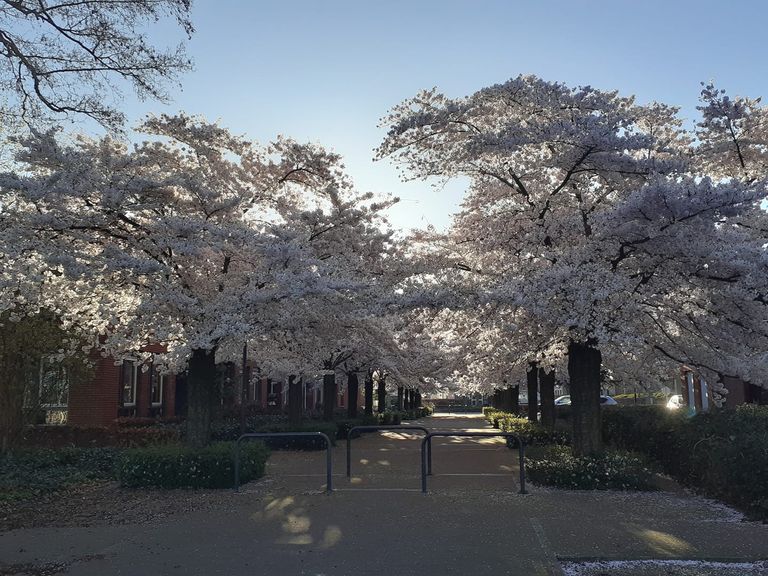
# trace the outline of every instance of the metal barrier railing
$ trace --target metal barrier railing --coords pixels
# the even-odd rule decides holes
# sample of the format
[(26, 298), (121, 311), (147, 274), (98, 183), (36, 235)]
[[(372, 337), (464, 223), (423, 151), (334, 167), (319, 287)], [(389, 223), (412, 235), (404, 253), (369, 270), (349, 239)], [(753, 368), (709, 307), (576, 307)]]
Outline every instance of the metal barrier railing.
[(423, 438), (421, 446), (421, 472), (422, 492), (427, 493), (427, 461), (426, 457), (425, 446), (429, 447), (430, 454), (429, 463), (429, 472), (431, 476), (431, 439), (434, 437), (495, 437), (514, 438), (518, 441), (519, 449), (520, 485), (520, 494), (527, 494), (525, 482), (525, 444), (521, 437), (513, 433), (501, 432), (468, 432), (446, 431), (439, 431), (429, 433)]
[(332, 444), (330, 438), (325, 434), (321, 432), (286, 432), (284, 433), (249, 433), (241, 435), (237, 440), (235, 446), (234, 486), (235, 491), (239, 490), (240, 482), (240, 444), (242, 440), (252, 438), (269, 438), (292, 437), (320, 437), (324, 439), (326, 444), (326, 474), (327, 478), (326, 482), (327, 492), (333, 492), (332, 481), (332, 461), (331, 448)]
[[(396, 425), (386, 425), (382, 426), (356, 426), (351, 428), (347, 434), (346, 457), (346, 469), (347, 477), (351, 477), (351, 440), (353, 436), (353, 432), (378, 431), (395, 430), (397, 431), (410, 430), (424, 431), (425, 435), (429, 435), (429, 431), (426, 427), (420, 426), (412, 426), (408, 425), (404, 426)], [(431, 474), (431, 442), (428, 447), (428, 456), (430, 471)]]

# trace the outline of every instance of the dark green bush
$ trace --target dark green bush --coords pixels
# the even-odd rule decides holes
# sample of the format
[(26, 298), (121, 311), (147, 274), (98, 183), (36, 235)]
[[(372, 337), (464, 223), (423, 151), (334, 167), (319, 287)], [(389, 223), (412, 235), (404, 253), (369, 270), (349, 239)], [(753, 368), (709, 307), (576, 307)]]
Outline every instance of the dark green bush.
[(495, 418), (501, 411), (495, 408), (489, 407), (484, 407), (482, 410), (483, 415), (486, 420), (490, 425), (495, 427)]
[(339, 419), (334, 422), (337, 428), (336, 437), (338, 439), (346, 439), (350, 429), (356, 426), (375, 426), (379, 424), (378, 418), (374, 415), (370, 416), (363, 416), (353, 419)]
[[(337, 434), (337, 427), (335, 423), (318, 420), (306, 420), (298, 425), (290, 425), (284, 416), (269, 416), (263, 415), (248, 417), (245, 429), (247, 433), (319, 432), (326, 433), (334, 445)], [(325, 441), (320, 438), (271, 438), (263, 440), (271, 450), (318, 450), (325, 449)], [(238, 420), (230, 418), (213, 422), (211, 436), (213, 441), (235, 441), (240, 435), (240, 424)]]
[[(265, 425), (253, 431), (256, 432), (268, 433), (289, 432), (321, 432), (327, 435), (331, 441), (332, 445), (335, 445), (337, 430), (336, 424), (331, 422), (307, 420), (299, 425), (291, 425), (287, 423)], [(270, 438), (263, 440), (271, 450), (322, 450), (326, 448), (324, 439), (317, 437), (288, 437), (286, 438)]]
[(114, 468), (118, 451), (112, 448), (62, 448), (60, 449), (24, 449), (0, 456), (0, 493), (12, 497), (28, 496), (40, 493), (59, 489), (75, 483), (96, 479), (114, 479)]
[[(241, 435), (240, 426), (240, 419), (236, 417), (227, 417), (214, 420), (211, 425), (211, 438), (215, 441), (232, 441), (237, 439)], [(262, 431), (265, 427), (287, 425), (287, 418), (283, 415), (251, 415), (246, 418), (245, 429), (246, 432)]]
[[(484, 408), (483, 410), (486, 420), (494, 427), (504, 432), (514, 433), (523, 438), (527, 445), (534, 444), (538, 445), (547, 444), (570, 444), (570, 433), (567, 429), (560, 427), (550, 430), (538, 423), (532, 422), (526, 418), (514, 414), (491, 408)], [(518, 444), (517, 439), (509, 438), (507, 442), (509, 447), (516, 448)]]
[(623, 451), (608, 451), (602, 455), (586, 457), (574, 457), (569, 447), (554, 445), (548, 447), (531, 449), (526, 458), (527, 477), (534, 483), (566, 489), (581, 490), (603, 490), (607, 489), (624, 490), (653, 490), (652, 480), (653, 472), (645, 459), (638, 455)]
[[(525, 418), (515, 416), (505, 413), (500, 414), (495, 417), (498, 421), (498, 427), (504, 432), (509, 432), (518, 435), (528, 445), (566, 444), (570, 444), (570, 434), (562, 429), (549, 430), (540, 424), (532, 422)], [(514, 448), (518, 447), (518, 441), (514, 438), (509, 438), (507, 441), (508, 446)]]
[(136, 419), (138, 422), (127, 425), (120, 424), (107, 427), (100, 427), (84, 428), (65, 426), (31, 426), (26, 428), (22, 440), (22, 444), (29, 447), (58, 448), (73, 446), (78, 447), (138, 447), (163, 443), (177, 443), (180, 438), (181, 425), (173, 423), (156, 423), (151, 426), (145, 425), (145, 421), (151, 419)]
[(768, 520), (768, 407), (747, 405), (729, 410), (720, 410), (687, 418), (679, 411), (670, 411), (660, 407), (626, 407), (603, 414), (603, 430), (605, 441), (611, 445), (638, 451), (659, 462), (665, 471), (684, 484), (699, 490), (709, 496), (721, 499), (739, 507), (754, 517)]
[(378, 415), (380, 425), (399, 425), (401, 421), (402, 417), (402, 413), (397, 411), (386, 411)]
[[(117, 477), (123, 487), (192, 488), (227, 488), (233, 486), (234, 464), (234, 443), (218, 442), (201, 449), (194, 449), (179, 445), (167, 445), (125, 450), (117, 460)], [(263, 475), (269, 452), (262, 442), (248, 441), (241, 444), (240, 457), (240, 478), (243, 483), (259, 478)]]

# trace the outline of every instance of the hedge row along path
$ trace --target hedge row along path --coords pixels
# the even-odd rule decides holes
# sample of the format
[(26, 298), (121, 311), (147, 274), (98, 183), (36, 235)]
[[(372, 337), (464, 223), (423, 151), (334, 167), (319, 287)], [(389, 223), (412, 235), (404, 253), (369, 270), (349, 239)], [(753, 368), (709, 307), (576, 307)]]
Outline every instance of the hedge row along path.
[[(435, 575), (564, 574), (561, 562), (577, 559), (724, 559), (751, 562), (768, 558), (768, 525), (740, 521), (740, 515), (725, 506), (687, 494), (673, 487), (673, 492), (643, 493), (577, 493), (529, 486), (529, 495), (517, 495), (516, 451), (507, 449), (502, 440), (487, 438), (434, 439), (434, 475), (427, 496), (419, 492), (419, 435), (382, 432), (355, 439), (353, 477), (349, 482), (344, 475), (345, 447), (341, 441), (334, 450), (335, 493), (324, 494), (324, 453), (273, 453), (265, 479), (242, 486), (242, 491), (204, 491), (187, 493), (193, 505), (126, 524), (91, 518), (87, 526), (40, 527), (11, 530), (0, 534), (0, 574), (20, 574), (31, 567), (64, 566), (68, 575), (125, 574), (326, 574), (335, 576), (408, 574)], [(419, 421), (431, 429), (491, 430), (479, 415), (446, 415)], [(146, 491), (144, 502), (131, 492), (134, 504), (151, 511), (164, 494)]]

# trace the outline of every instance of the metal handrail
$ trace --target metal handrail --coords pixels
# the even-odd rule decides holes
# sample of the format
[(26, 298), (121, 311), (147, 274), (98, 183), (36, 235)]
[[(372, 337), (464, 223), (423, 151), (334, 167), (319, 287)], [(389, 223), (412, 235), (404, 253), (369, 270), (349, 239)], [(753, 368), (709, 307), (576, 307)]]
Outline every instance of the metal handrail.
[(234, 488), (238, 492), (240, 484), (240, 444), (242, 440), (252, 438), (268, 438), (291, 437), (320, 437), (324, 439), (326, 443), (326, 469), (327, 483), (326, 481), (327, 492), (333, 492), (332, 481), (332, 461), (331, 448), (332, 444), (330, 438), (325, 434), (321, 432), (286, 432), (282, 433), (247, 433), (240, 436), (237, 440), (235, 446)]
[[(429, 431), (426, 427), (420, 426), (416, 426), (406, 425), (408, 426), (392, 425), (375, 426), (355, 426), (351, 428), (347, 434), (346, 459), (347, 473), (347, 477), (351, 477), (351, 440), (354, 432), (390, 430), (415, 430), (422, 431), (427, 435), (429, 435)], [(431, 471), (431, 441), (428, 447), (428, 456), (430, 469)]]
[(520, 488), (519, 494), (527, 494), (525, 482), (525, 465), (524, 461), (525, 451), (525, 444), (522, 438), (516, 434), (505, 432), (467, 432), (445, 431), (432, 432), (427, 434), (422, 441), (421, 448), (421, 472), (422, 492), (427, 493), (427, 462), (426, 458), (425, 445), (430, 447), (430, 461), (429, 470), (431, 475), (431, 439), (434, 437), (503, 437), (507, 438), (511, 437), (517, 439), (519, 446)]

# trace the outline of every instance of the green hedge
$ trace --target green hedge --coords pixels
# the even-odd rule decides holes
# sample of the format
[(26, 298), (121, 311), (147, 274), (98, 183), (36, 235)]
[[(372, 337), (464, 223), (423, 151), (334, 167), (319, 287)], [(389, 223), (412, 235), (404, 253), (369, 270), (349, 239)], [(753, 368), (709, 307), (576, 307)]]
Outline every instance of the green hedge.
[(89, 448), (94, 447), (139, 447), (164, 443), (177, 443), (181, 439), (179, 424), (162, 424), (156, 423), (151, 426), (143, 425), (144, 421), (149, 419), (137, 419), (137, 424), (125, 425), (121, 424), (105, 427), (82, 428), (67, 426), (48, 426), (44, 425), (27, 427), (24, 431), (21, 444), (26, 447), (56, 448), (75, 447)]
[[(201, 449), (194, 449), (178, 445), (170, 445), (124, 450), (117, 461), (117, 476), (122, 486), (127, 487), (188, 488), (227, 488), (233, 486), (234, 463), (234, 443), (218, 442)], [(270, 452), (263, 443), (250, 441), (241, 445), (240, 466), (240, 478), (243, 483), (259, 478), (264, 474), (265, 464)]]
[[(362, 415), (355, 419), (339, 418), (333, 421), (327, 421), (312, 419), (303, 420), (300, 425), (290, 425), (284, 416), (253, 416), (248, 418), (245, 430), (250, 433), (287, 432), (323, 432), (329, 437), (334, 445), (337, 439), (346, 439), (349, 429), (355, 426), (378, 425), (399, 425), (405, 420), (412, 420), (432, 414), (427, 406), (409, 411), (387, 411), (383, 413), (376, 413), (370, 416)], [(325, 444), (322, 439), (314, 438), (278, 438), (264, 440), (272, 450), (318, 450), (325, 449)], [(238, 419), (232, 418), (228, 418), (215, 421), (212, 425), (212, 441), (235, 441), (240, 435), (240, 424)]]
[(368, 416), (363, 415), (363, 416), (353, 419), (339, 419), (334, 422), (337, 428), (336, 437), (338, 439), (346, 439), (350, 429), (356, 426), (375, 426), (379, 424), (379, 420), (376, 415)]
[(706, 495), (721, 499), (739, 507), (754, 517), (768, 520), (768, 407), (744, 405), (734, 410), (720, 410), (688, 418), (680, 411), (671, 411), (659, 406), (627, 407), (603, 413), (603, 433), (607, 444), (641, 452), (658, 461), (666, 472), (685, 485), (698, 489)]
[[(338, 429), (336, 423), (317, 420), (307, 420), (298, 425), (291, 425), (282, 417), (274, 418), (264, 417), (250, 419), (246, 428), (247, 433), (314, 432), (323, 432), (331, 439), (331, 443), (335, 445)], [(271, 450), (318, 450), (325, 449), (325, 441), (320, 438), (272, 438), (263, 440)], [(240, 423), (233, 420), (217, 421), (212, 426), (212, 441), (235, 441), (240, 435)]]
[[(498, 419), (499, 428), (504, 432), (508, 432), (515, 433), (525, 441), (526, 445), (570, 444), (570, 433), (563, 429), (557, 428), (550, 430), (538, 423), (534, 423), (527, 419), (508, 414)], [(516, 439), (510, 437), (507, 442), (508, 446), (515, 448), (518, 444)]]
[[(483, 412), (486, 419), (492, 426), (498, 428), (502, 431), (514, 433), (523, 438), (527, 445), (570, 444), (570, 432), (565, 429), (556, 427), (554, 430), (550, 430), (538, 423), (534, 423), (526, 418), (510, 413), (491, 408), (484, 408)], [(517, 441), (511, 437), (507, 442), (509, 447), (517, 448)]]
[(574, 457), (569, 447), (555, 445), (543, 448), (532, 448), (526, 458), (526, 469), (528, 478), (534, 483), (565, 489), (582, 490), (603, 490), (607, 489), (622, 490), (654, 490), (652, 482), (653, 472), (645, 459), (636, 454), (623, 451), (608, 451), (600, 456)]
[[(321, 432), (327, 435), (331, 441), (332, 445), (335, 445), (338, 430), (336, 424), (332, 422), (316, 421), (306, 421), (299, 425), (293, 425), (286, 423), (265, 425), (253, 431), (256, 432), (266, 433), (289, 432)], [(327, 447), (324, 439), (316, 437), (308, 437), (304, 438), (274, 438), (264, 439), (265, 444), (271, 449), (276, 450), (323, 450)]]
[(114, 479), (114, 465), (118, 452), (111, 448), (76, 448), (70, 447), (59, 449), (23, 449), (0, 456), (0, 499), (27, 497), (44, 492), (60, 489), (72, 484), (95, 479)]

